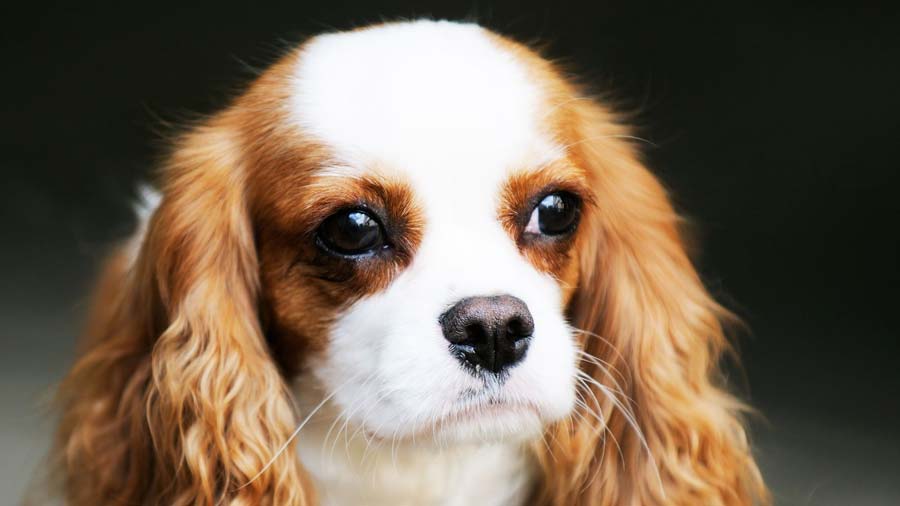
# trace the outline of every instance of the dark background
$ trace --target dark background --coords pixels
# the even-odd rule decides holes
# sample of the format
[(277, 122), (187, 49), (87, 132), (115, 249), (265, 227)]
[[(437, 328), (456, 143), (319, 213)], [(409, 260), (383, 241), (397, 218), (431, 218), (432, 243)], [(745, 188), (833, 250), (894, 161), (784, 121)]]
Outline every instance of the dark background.
[(172, 125), (218, 109), (287, 45), (318, 32), (402, 17), (470, 18), (521, 40), (549, 42), (546, 53), (567, 63), (637, 117), (650, 165), (673, 191), (679, 209), (694, 221), (701, 245), (697, 260), (711, 289), (747, 321), (753, 332), (739, 339), (748, 383), (744, 394), (768, 419), (754, 423), (754, 441), (778, 505), (900, 505), (900, 373), (898, 369), (898, 161), (900, 157), (900, 16), (893, 6), (808, 7), (758, 3), (694, 6), (678, 2), (652, 4), (623, 2), (513, 4), (497, 2), (358, 2), (289, 2), (279, 6), (222, 1), (201, 6), (143, 5), (4, 7), (0, 66), (2, 198), (0, 202), (0, 303), (2, 351), (0, 358), (0, 503), (14, 503), (43, 452), (51, 425), (43, 404), (69, 362), (87, 290), (107, 245), (129, 232), (136, 183), (148, 177)]

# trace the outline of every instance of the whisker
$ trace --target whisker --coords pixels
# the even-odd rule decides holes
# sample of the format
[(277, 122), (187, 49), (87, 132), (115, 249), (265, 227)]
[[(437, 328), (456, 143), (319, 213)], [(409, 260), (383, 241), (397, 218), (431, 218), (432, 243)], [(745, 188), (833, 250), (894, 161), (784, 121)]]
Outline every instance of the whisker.
[[(625, 392), (625, 390), (608, 369), (613, 366), (611, 366), (606, 362), (594, 356), (579, 350), (576, 350), (579, 355), (579, 359), (594, 365), (604, 373), (613, 383), (613, 391), (619, 394), (629, 402), (629, 407), (632, 408), (636, 407), (636, 402), (629, 396)], [(620, 372), (619, 374), (620, 378), (625, 382), (625, 378)], [(583, 370), (579, 373), (586, 374)]]
[[(332, 432), (339, 422), (346, 420), (358, 409), (359, 403), (356, 403), (350, 407), (351, 411), (348, 412), (347, 408), (340, 408), (340, 411), (330, 425), (328, 430), (325, 435), (322, 445), (321, 450), (322, 459), (324, 460), (325, 448)], [(369, 374), (359, 387), (364, 390), (372, 381), (376, 376), (373, 374)], [(329, 459), (333, 459), (334, 447), (341, 433), (340, 429), (335, 436), (335, 443), (333, 444)], [(358, 379), (358, 375), (353, 377)]]
[(576, 327), (570, 327), (573, 331), (598, 340), (607, 345), (616, 356), (616, 358), (622, 362), (628, 374), (631, 375), (631, 370), (627, 361), (612, 341), (596, 333)]
[[(369, 413), (376, 408), (381, 401), (398, 390), (397, 388), (393, 388), (382, 391), (363, 416), (364, 419), (368, 418)], [(382, 422), (378, 425), (372, 433), (376, 436), (371, 438), (362, 433), (366, 441), (366, 447), (363, 453), (362, 460), (364, 461), (368, 454), (372, 441), (378, 439), (377, 436), (386, 422), (386, 420), (382, 420)], [(350, 440), (351, 442), (362, 429), (362, 424), (360, 424), (351, 436)], [(345, 439), (345, 444), (349, 445), (349, 442)], [(381, 445), (381, 441), (379, 441), (379, 446)]]
[[(607, 435), (611, 436), (616, 447), (616, 450), (620, 458), (620, 462), (624, 464), (625, 458), (621, 446), (610, 428), (603, 422), (601, 442), (602, 448), (605, 450), (606, 444), (606, 437)], [(591, 393), (591, 395), (596, 403), (598, 403), (598, 410), (599, 408), (599, 402), (593, 392), (585, 382), (578, 378), (579, 386)], [(583, 486), (582, 490), (588, 489), (596, 478), (598, 473), (594, 473), (588, 481)], [(605, 451), (603, 452), (601, 452), (600, 462), (601, 466), (605, 456)], [(576, 390), (576, 394), (581, 398), (581, 393)], [(584, 416), (579, 415), (583, 421), (584, 420)]]
[[(343, 422), (341, 426), (337, 432), (329, 454), (329, 460), (333, 460), (335, 448), (338, 440), (346, 425), (350, 419), (357, 411), (361, 405), (360, 401), (355, 403), (348, 408), (341, 408), (340, 412), (331, 425), (324, 439), (322, 447), (322, 458), (324, 459), (325, 447), (332, 431), (337, 423)], [(375, 378), (375, 374), (369, 374), (360, 386), (364, 390)], [(359, 378), (357, 374), (354, 379)]]
[(312, 418), (329, 400), (335, 396), (342, 387), (349, 382), (345, 383), (333, 391), (320, 402), (315, 407), (304, 419), (263, 467), (260, 471), (255, 474), (248, 482), (238, 488), (238, 490), (242, 489), (251, 484), (271, 467), (271, 466), (284, 452), (305, 426)]
[(648, 139), (632, 135), (624, 134), (610, 134), (606, 135), (602, 135), (589, 137), (561, 146), (555, 149), (564, 152), (570, 148), (586, 142), (605, 139), (622, 139), (638, 141), (645, 143), (655, 148), (659, 147), (658, 145)]
[[(361, 404), (355, 406), (353, 410), (344, 418), (343, 423), (332, 445), (331, 453), (332, 457), (341, 433), (344, 432), (345, 454), (350, 458), (350, 444), (363, 429), (365, 422), (369, 417), (370, 413), (377, 408), (380, 402), (389, 395), (396, 391), (395, 389), (388, 389), (386, 390), (381, 390), (376, 396), (375, 400), (369, 404), (368, 408), (361, 416), (361, 420), (352, 434), (349, 433), (351, 420), (355, 414), (359, 411)], [(367, 444), (367, 449), (372, 440), (362, 431), (363, 437)], [(375, 431), (380, 431), (383, 421)], [(364, 453), (363, 460), (366, 457)]]
[[(576, 352), (579, 356), (579, 360), (583, 360), (596, 366), (606, 374), (611, 375), (613, 370), (619, 377), (623, 383), (627, 382), (626, 377), (615, 367), (609, 363), (595, 356), (581, 350), (576, 350)], [(615, 382), (617, 387), (621, 388), (621, 386), (614, 377), (609, 378), (614, 382)]]
[[(605, 437), (607, 433), (611, 436), (619, 454), (621, 460), (624, 464), (624, 455), (620, 444), (615, 436), (609, 428), (607, 424), (605, 419), (601, 416), (599, 419), (603, 425), (604, 431), (604, 446), (605, 444)], [(598, 405), (599, 410), (599, 401), (588, 384), (579, 378), (578, 380), (580, 385), (581, 386), (590, 392), (594, 400)]]
[(647, 440), (641, 429), (633, 412), (621, 403), (614, 393), (607, 387), (588, 375), (580, 371), (575, 372), (584, 380), (590, 384), (595, 386), (609, 399), (622, 414), (628, 424), (632, 429), (637, 437), (651, 462), (662, 494), (665, 498), (665, 491), (659, 471), (658, 465)]
[(581, 96), (578, 96), (565, 100), (555, 104), (543, 115), (543, 119), (549, 118), (553, 114), (562, 107), (574, 102), (583, 101), (589, 101), (592, 99), (589, 97)]

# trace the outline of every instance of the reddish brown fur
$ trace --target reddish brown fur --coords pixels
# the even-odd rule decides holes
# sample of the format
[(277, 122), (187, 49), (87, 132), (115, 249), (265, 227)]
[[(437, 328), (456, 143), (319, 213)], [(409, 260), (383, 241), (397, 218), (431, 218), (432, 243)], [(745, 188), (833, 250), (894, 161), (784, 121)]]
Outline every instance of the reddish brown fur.
[(565, 191), (577, 196), (581, 205), (581, 220), (594, 212), (595, 199), (589, 185), (585, 171), (567, 161), (558, 161), (536, 170), (515, 172), (502, 189), (498, 214), (498, 218), (510, 236), (517, 244), (521, 253), (538, 269), (549, 274), (558, 280), (563, 289), (564, 301), (567, 303), (576, 285), (578, 272), (577, 249), (573, 247), (580, 241), (583, 234), (580, 227), (572, 235), (555, 238), (533, 238), (523, 233), (532, 211), (541, 197), (551, 192)]
[[(62, 419), (55, 449), (68, 503), (75, 505), (118, 504), (314, 505), (316, 496), (292, 450), (275, 457), (296, 423), (285, 381), (307, 353), (323, 348), (327, 323), (353, 298), (384, 288), (413, 255), (424, 224), (412, 193), (402, 180), (379, 176), (313, 196), (316, 169), (331, 160), (326, 148), (301, 137), (282, 115), (293, 54), (269, 70), (232, 106), (182, 138), (162, 172), (163, 201), (152, 220), (137, 261), (131, 269), (124, 251), (113, 256), (98, 288), (83, 352), (61, 388)], [(581, 387), (579, 395), (607, 416), (603, 425), (583, 410), (552, 427), (534, 451), (543, 471), (531, 503), (545, 505), (747, 505), (766, 501), (766, 492), (748, 446), (740, 417), (743, 406), (723, 390), (716, 365), (727, 344), (721, 326), (731, 316), (709, 297), (685, 253), (676, 216), (664, 191), (623, 137), (628, 133), (600, 104), (582, 99), (552, 66), (523, 47), (498, 37), (496, 41), (523, 61), (546, 90), (548, 127), (567, 148), (568, 165), (512, 179), (498, 214), (514, 238), (523, 202), (542, 188), (560, 184), (587, 202), (579, 231), (563, 249), (519, 245), (535, 266), (560, 278), (584, 351), (610, 365), (608, 374), (586, 359), (581, 369), (597, 383)], [(317, 220), (337, 205), (363, 200), (405, 225), (398, 254), (372, 270), (356, 270), (311, 259), (307, 240)], [(630, 410), (646, 438), (651, 459), (624, 417)], [(616, 408), (596, 385), (622, 390), (624, 407)]]
[(232, 504), (301, 504), (310, 500), (300, 465), (286, 454), (251, 484), (250, 480), (274, 455), (275, 448), (292, 431), (293, 415), (285, 385), (267, 350), (255, 314), (259, 283), (252, 231), (244, 208), (243, 177), (235, 168), (240, 162), (223, 116), (194, 132), (178, 148), (167, 169), (164, 190), (165, 198), (151, 222), (136, 265), (126, 272), (121, 258), (111, 265), (110, 279), (117, 279), (118, 288), (108, 299), (97, 301), (101, 311), (93, 327), (93, 345), (74, 367), (62, 391), (65, 409), (58, 442), (65, 467), (67, 499), (72, 504), (131, 504), (135, 503), (214, 504), (229, 498)]
[[(363, 178), (324, 178), (294, 189), (263, 205), (271, 209), (281, 209), (279, 217), (261, 221), (257, 231), (261, 275), (263, 283), (263, 310), (270, 338), (275, 347), (275, 355), (289, 376), (295, 374), (307, 353), (323, 351), (326, 342), (328, 328), (338, 314), (357, 298), (382, 290), (412, 260), (424, 227), (424, 219), (410, 189), (405, 183), (389, 178), (371, 176)], [(320, 222), (339, 209), (363, 205), (383, 216), (390, 237), (394, 238), (389, 250), (364, 262), (336, 258), (321, 251), (315, 244), (315, 229)]]

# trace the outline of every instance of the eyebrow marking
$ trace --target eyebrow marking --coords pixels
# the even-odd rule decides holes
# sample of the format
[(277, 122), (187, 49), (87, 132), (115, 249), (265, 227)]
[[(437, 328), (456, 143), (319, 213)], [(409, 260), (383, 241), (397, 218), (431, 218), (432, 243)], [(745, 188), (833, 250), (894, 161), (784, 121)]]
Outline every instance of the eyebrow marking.
[(533, 169), (520, 170), (511, 174), (501, 189), (497, 217), (504, 229), (517, 246), (520, 252), (534, 267), (558, 280), (567, 280), (571, 277), (573, 265), (571, 252), (582, 227), (578, 227), (570, 236), (556, 240), (540, 241), (529, 241), (525, 239), (524, 230), (538, 198), (547, 193), (561, 191), (572, 193), (581, 201), (582, 224), (584, 221), (584, 214), (589, 212), (595, 198), (590, 188), (586, 173), (576, 165), (565, 159), (558, 159), (549, 164)]

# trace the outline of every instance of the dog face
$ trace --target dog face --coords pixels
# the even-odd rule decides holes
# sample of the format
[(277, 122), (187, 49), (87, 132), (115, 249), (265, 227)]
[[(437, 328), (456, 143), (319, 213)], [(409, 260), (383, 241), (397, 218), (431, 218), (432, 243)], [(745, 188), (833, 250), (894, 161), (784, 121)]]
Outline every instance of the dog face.
[[(300, 134), (329, 155), (296, 190), (279, 197), (278, 205), (317, 210), (299, 217), (312, 232), (304, 235), (305, 244), (276, 252), (263, 245), (263, 265), (304, 252), (285, 277), (279, 267), (265, 281), (275, 305), (276, 339), (309, 340), (308, 329), (319, 328), (315, 353), (297, 357), (341, 409), (373, 435), (404, 437), (418, 433), (453, 438), (514, 434), (538, 435), (545, 423), (565, 416), (574, 405), (575, 341), (564, 314), (577, 270), (575, 248), (580, 218), (590, 200), (586, 176), (567, 156), (550, 122), (549, 96), (524, 62), (475, 25), (425, 24), (395, 25), (317, 38), (302, 49), (293, 77), (288, 117)], [(328, 322), (293, 322), (304, 307), (328, 307)], [(290, 289), (295, 285), (316, 287), (299, 295)]]
[(64, 384), (57, 450), (69, 504), (313, 504), (315, 493), (291, 447), (300, 420), (292, 407), (297, 397), (313, 411), (328, 404), (339, 417), (375, 438), (472, 442), (524, 437), (532, 440), (530, 456), (540, 470), (531, 504), (753, 504), (766, 495), (738, 416), (741, 405), (716, 384), (717, 361), (727, 345), (720, 322), (730, 317), (706, 292), (684, 251), (675, 214), (661, 185), (639, 161), (626, 130), (603, 105), (584, 96), (556, 67), (524, 47), (473, 25), (413, 21), (312, 38), (260, 75), (229, 107), (184, 134), (161, 170), (161, 201), (136, 239), (108, 262), (87, 327), (87, 348)]

